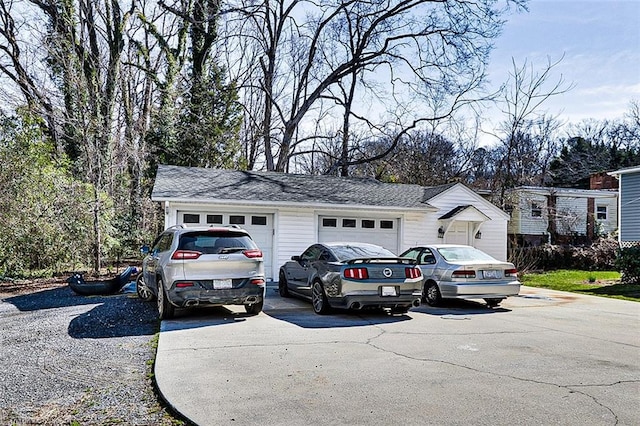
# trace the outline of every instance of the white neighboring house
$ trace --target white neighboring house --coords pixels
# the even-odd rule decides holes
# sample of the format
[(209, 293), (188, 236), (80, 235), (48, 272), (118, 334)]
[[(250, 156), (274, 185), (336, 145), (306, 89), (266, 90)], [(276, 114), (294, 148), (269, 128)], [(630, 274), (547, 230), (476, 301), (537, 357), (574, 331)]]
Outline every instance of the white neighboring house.
[(611, 234), (617, 229), (618, 211), (618, 192), (614, 190), (594, 190), (562, 188), (524, 186), (511, 189), (507, 194), (508, 205), (506, 209), (511, 213), (511, 220), (508, 227), (508, 234), (520, 245), (537, 245), (545, 243), (576, 243), (589, 242), (598, 236)]
[(268, 279), (277, 279), (279, 267), (294, 255), (299, 255), (310, 245), (317, 242), (342, 241), (368, 242), (383, 246), (397, 254), (415, 245), (431, 243), (462, 243), (475, 246), (501, 260), (507, 260), (507, 214), (464, 185), (457, 183), (433, 187), (384, 183), (371, 179), (287, 174), (267, 172), (225, 170), (159, 165), (151, 197), (153, 201), (164, 203), (165, 227), (177, 224), (196, 225), (223, 225), (236, 224), (247, 230), (264, 253), (266, 275)]
[(619, 179), (619, 242), (621, 247), (628, 247), (636, 245), (640, 245), (640, 165), (608, 173)]

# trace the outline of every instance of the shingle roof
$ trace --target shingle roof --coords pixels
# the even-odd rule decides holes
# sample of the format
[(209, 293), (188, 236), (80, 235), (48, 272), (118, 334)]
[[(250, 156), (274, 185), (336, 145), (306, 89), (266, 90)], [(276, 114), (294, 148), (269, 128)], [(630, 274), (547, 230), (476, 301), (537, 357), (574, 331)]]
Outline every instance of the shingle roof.
[(316, 204), (361, 205), (368, 206), (414, 208), (429, 208), (428, 200), (455, 184), (432, 187), (423, 187), (416, 185), (383, 183), (369, 178), (349, 178), (329, 176), (303, 175), (269, 172), (243, 171), (159, 165), (152, 193), (153, 201), (174, 200), (208, 201), (223, 200), (235, 200)]

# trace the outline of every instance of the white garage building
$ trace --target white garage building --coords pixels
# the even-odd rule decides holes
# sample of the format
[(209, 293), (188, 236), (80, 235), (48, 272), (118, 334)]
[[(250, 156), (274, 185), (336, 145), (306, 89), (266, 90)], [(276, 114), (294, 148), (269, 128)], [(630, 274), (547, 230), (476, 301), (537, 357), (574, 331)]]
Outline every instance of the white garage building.
[(381, 245), (398, 254), (415, 245), (429, 243), (461, 243), (475, 246), (501, 260), (506, 260), (508, 215), (464, 185), (457, 183), (431, 187), (384, 183), (371, 179), (285, 174), (281, 173), (212, 169), (159, 165), (152, 193), (152, 200), (163, 203), (165, 215), (165, 227), (183, 223), (187, 225), (238, 225), (247, 230), (264, 253), (266, 275), (269, 280), (277, 277), (279, 267), (293, 255), (299, 254), (310, 245), (317, 242), (342, 241), (368, 242)]

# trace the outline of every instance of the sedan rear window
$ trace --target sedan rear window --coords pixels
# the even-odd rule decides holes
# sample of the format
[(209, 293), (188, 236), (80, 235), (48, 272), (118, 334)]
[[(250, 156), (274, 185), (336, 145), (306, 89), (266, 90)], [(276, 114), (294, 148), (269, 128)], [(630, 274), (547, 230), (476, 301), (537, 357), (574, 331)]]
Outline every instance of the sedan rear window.
[(258, 247), (249, 236), (243, 233), (225, 231), (223, 232), (201, 231), (186, 233), (181, 236), (178, 249), (185, 250), (198, 251), (205, 254), (212, 254), (227, 253), (247, 249), (255, 249)]
[(496, 260), (491, 256), (479, 250), (472, 247), (448, 247), (444, 248), (439, 248), (438, 251), (446, 261), (486, 261), (495, 262)]

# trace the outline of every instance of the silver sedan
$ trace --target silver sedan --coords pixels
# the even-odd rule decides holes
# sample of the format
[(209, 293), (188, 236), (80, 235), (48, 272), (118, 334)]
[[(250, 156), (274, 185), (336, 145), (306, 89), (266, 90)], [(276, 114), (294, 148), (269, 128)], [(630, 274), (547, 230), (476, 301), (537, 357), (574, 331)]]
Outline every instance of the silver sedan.
[(499, 305), (506, 297), (518, 295), (521, 285), (517, 277), (517, 270), (512, 263), (500, 261), (482, 251), (470, 246), (460, 245), (439, 244), (414, 247), (404, 252), (401, 257), (409, 258), (417, 261), (424, 276), (423, 301), (432, 306), (437, 306), (444, 298), (459, 299), (484, 299), (488, 306), (493, 307)]

